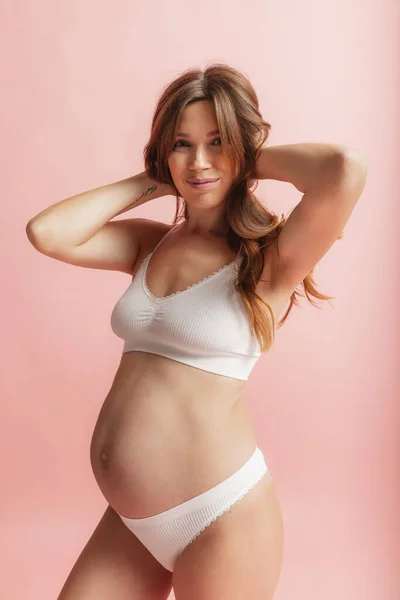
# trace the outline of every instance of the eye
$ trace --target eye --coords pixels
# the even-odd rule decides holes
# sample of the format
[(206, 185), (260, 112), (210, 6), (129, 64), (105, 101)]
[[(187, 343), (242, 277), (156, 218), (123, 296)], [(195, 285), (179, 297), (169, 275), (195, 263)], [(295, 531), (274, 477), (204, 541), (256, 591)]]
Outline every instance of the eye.
[[(183, 140), (179, 140), (174, 144), (173, 149), (182, 147), (184, 146), (178, 146), (178, 144), (184, 144), (189, 145), (189, 143)], [(213, 144), (214, 144), (214, 142), (218, 141), (220, 142), (219, 146), (221, 144), (221, 138), (216, 138), (210, 143)]]
[(186, 144), (188, 143), (182, 140), (177, 141), (174, 145), (173, 148), (174, 150), (177, 147), (181, 147), (176, 145), (178, 144)]

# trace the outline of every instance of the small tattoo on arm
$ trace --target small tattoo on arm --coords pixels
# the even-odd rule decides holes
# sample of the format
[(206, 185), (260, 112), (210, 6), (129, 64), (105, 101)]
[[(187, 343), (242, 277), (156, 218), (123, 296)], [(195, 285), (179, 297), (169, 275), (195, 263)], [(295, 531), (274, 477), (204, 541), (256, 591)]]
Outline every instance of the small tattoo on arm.
[(152, 185), (145, 191), (142, 194), (138, 199), (137, 201), (141, 199), (143, 197), (151, 194), (157, 190), (157, 185)]

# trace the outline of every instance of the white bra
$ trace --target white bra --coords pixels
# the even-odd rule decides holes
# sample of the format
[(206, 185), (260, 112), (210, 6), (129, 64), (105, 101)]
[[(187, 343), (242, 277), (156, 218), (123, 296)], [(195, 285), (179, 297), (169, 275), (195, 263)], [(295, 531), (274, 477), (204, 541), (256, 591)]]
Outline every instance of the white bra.
[(236, 266), (241, 258), (236, 259), (200, 281), (191, 285), (184, 290), (159, 298), (155, 297), (148, 288), (146, 281), (147, 268), (152, 256), (164, 240), (178, 225), (174, 225), (162, 238), (154, 249), (142, 262), (136, 274), (128, 288), (116, 304), (111, 315), (111, 326), (114, 333), (124, 340), (123, 352), (139, 351), (157, 354), (202, 370), (237, 379), (246, 380), (261, 354), (260, 346), (256, 337), (251, 335), (248, 319), (240, 294), (235, 290), (234, 285), (237, 273)]

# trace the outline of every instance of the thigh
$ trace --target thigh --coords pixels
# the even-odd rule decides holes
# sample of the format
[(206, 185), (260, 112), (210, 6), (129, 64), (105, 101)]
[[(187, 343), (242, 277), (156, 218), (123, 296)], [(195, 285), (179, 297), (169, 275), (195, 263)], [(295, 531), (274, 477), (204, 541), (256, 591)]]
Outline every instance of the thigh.
[(141, 543), (131, 531), (126, 527), (112, 507), (109, 505), (89, 540), (79, 556), (68, 577), (57, 600), (128, 600), (147, 600), (151, 598), (162, 600), (168, 599), (172, 586), (172, 573), (166, 570)]
[(274, 484), (267, 473), (247, 494), (213, 522), (188, 546), (177, 560), (173, 574), (173, 587), (176, 600), (219, 600), (224, 597), (233, 600), (244, 600), (248, 598), (255, 600), (271, 600), (277, 585), (282, 566), (283, 548), (283, 520)]

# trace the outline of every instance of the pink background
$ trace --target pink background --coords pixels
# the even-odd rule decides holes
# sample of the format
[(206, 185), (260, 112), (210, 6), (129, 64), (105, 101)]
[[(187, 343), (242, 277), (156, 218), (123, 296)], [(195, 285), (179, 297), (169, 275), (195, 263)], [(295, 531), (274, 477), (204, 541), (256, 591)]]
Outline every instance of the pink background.
[[(2, 231), (0, 239), (3, 264), (1, 394), (1, 598), (54, 600), (107, 505), (89, 467), (89, 444), (95, 421), (119, 362), (121, 343), (108, 325), (112, 307), (130, 282), (123, 273), (76, 268), (35, 252), (25, 235), (25, 225), (32, 216), (58, 200), (129, 176), (143, 169), (142, 155), (155, 102), (163, 86), (185, 68), (217, 61), (227, 62), (247, 73), (258, 93), (263, 117), (272, 124), (270, 145), (310, 141), (340, 143), (361, 148), (370, 164), (366, 188), (343, 235), (314, 271), (320, 290), (335, 297), (332, 309), (326, 302), (319, 311), (304, 300), (277, 334), (276, 346), (258, 362), (248, 382), (247, 399), (262, 449), (278, 487), (285, 523), (285, 560), (275, 600), (311, 599), (338, 600), (396, 600), (400, 597), (399, 388), (396, 378), (399, 355), (398, 282), (399, 175), (399, 42), (400, 6), (397, 0), (339, 0), (334, 3), (315, 0), (246, 1), (208, 0), (195, 4), (180, 0), (153, 3), (127, 1), (16, 0), (2, 4), (1, 34), (2, 86)], [(257, 193), (275, 212), (288, 212), (302, 197), (291, 184), (260, 182)], [(170, 197), (156, 200), (122, 216), (148, 217), (171, 223), (176, 202)]]

